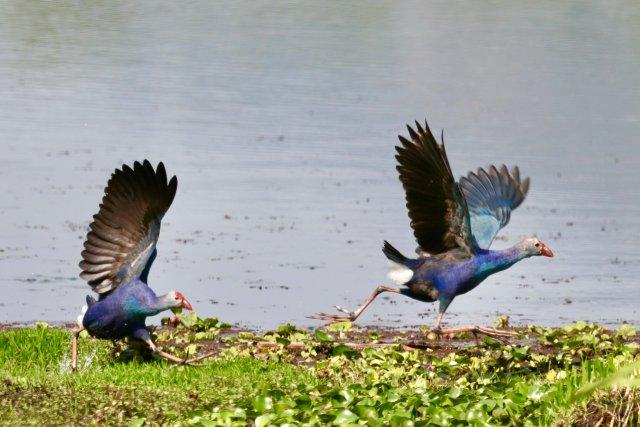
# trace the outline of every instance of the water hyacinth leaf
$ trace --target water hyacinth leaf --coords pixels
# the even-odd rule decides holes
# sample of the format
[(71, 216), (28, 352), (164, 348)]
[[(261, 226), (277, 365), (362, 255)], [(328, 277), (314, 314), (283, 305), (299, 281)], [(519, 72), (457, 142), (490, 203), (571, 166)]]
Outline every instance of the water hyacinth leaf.
[(367, 406), (358, 404), (355, 408), (356, 412), (360, 418), (365, 419), (371, 420), (375, 420), (379, 418), (376, 409), (372, 406)]
[(483, 399), (478, 402), (478, 406), (481, 406), (486, 412), (490, 412), (495, 408), (497, 404), (496, 400), (490, 399)]
[(178, 319), (179, 319), (181, 324), (186, 327), (189, 328), (197, 324), (199, 318), (198, 317), (197, 313), (194, 311), (189, 311), (186, 315), (184, 312), (180, 311), (181, 312), (175, 313), (175, 314)]
[(270, 425), (277, 417), (275, 414), (265, 414), (257, 417), (256, 418), (254, 422), (255, 426), (256, 427), (265, 427)]
[(389, 389), (384, 395), (384, 400), (387, 402), (393, 403), (398, 401), (401, 397), (400, 393), (395, 389)]
[(632, 337), (636, 335), (636, 330), (635, 326), (627, 324), (623, 324), (618, 328), (617, 335), (625, 339)]
[(321, 343), (326, 343), (333, 342), (333, 337), (324, 331), (317, 329), (314, 334), (317, 341)]
[(335, 346), (334, 347), (332, 351), (333, 356), (344, 356), (348, 358), (349, 358), (353, 357), (357, 355), (357, 352), (348, 346), (344, 344), (339, 344)]
[(290, 345), (290, 341), (288, 339), (281, 337), (276, 337), (276, 343), (280, 344), (281, 346), (285, 347), (289, 345)]
[[(318, 351), (320, 357), (301, 360), (296, 352), (269, 345), (269, 351), (254, 352), (254, 341), (282, 338), (294, 342), (305, 333), (308, 340), (305, 344), (318, 345), (311, 332), (289, 332), (285, 337), (276, 332), (254, 333), (250, 341), (240, 341), (238, 333), (222, 334), (218, 345), (229, 347), (199, 367), (166, 370), (166, 366), (138, 361), (132, 364), (113, 364), (109, 344), (87, 339), (81, 356), (99, 350), (91, 367), (91, 385), (98, 383), (100, 401), (105, 401), (105, 416), (116, 417), (124, 402), (135, 404), (138, 411), (145, 414), (147, 424), (188, 425), (252, 425), (258, 416), (258, 423), (273, 425), (331, 425), (339, 414), (358, 416), (351, 424), (378, 426), (401, 425), (408, 419), (419, 425), (556, 425), (560, 414), (567, 414), (571, 397), (584, 385), (598, 382), (618, 369), (633, 362), (636, 352), (629, 347), (629, 340), (601, 328), (585, 326), (580, 328), (544, 329), (544, 335), (529, 335), (525, 346), (518, 343), (489, 347), (471, 342), (452, 350), (405, 351), (402, 347), (372, 348), (354, 351), (355, 357), (334, 356), (327, 346)], [(49, 365), (51, 357), (43, 348), (51, 348), (50, 344), (29, 347), (29, 341), (24, 339), (7, 340), (15, 331), (0, 332), (0, 355), (5, 354), (0, 387), (23, 402), (20, 411), (26, 411), (24, 404), (42, 384), (38, 378), (27, 374), (24, 367), (14, 370), (11, 366), (35, 366), (39, 371), (54, 366), (52, 376), (65, 375), (63, 388), (75, 381), (69, 374), (57, 373), (57, 368), (68, 342), (68, 332), (52, 328), (31, 331), (41, 338), (58, 333), (60, 345), (54, 346), (55, 362)], [(196, 333), (193, 329), (171, 327), (156, 331), (156, 342), (163, 348), (175, 348), (182, 355)], [(130, 386), (140, 374), (146, 376), (145, 383), (154, 384), (142, 393), (128, 394)], [(124, 387), (113, 381), (125, 371), (135, 375), (126, 378)], [(367, 332), (356, 331), (349, 338), (358, 337), (357, 343), (366, 342)], [(56, 400), (56, 407), (72, 402), (67, 391), (62, 402)], [(174, 380), (182, 383), (165, 395), (156, 392), (165, 389), (172, 390)], [(344, 339), (332, 333), (334, 345), (344, 344)], [(634, 381), (637, 377), (634, 372), (623, 378)], [(108, 377), (108, 386), (100, 382), (103, 375)], [(589, 401), (589, 405), (600, 404), (603, 399)], [(88, 382), (84, 373), (78, 386)], [(154, 396), (150, 403), (143, 401), (147, 396)], [(175, 345), (176, 339), (183, 339), (183, 344)], [(176, 405), (176, 397), (186, 404)], [(41, 421), (40, 425), (56, 424)], [(108, 390), (106, 400), (103, 390)]]
[(407, 427), (414, 426), (414, 424), (413, 420), (409, 417), (398, 415), (393, 415), (390, 420), (389, 424), (393, 427)]
[(506, 410), (502, 408), (495, 408), (491, 413), (491, 414), (496, 420), (501, 421), (508, 419), (509, 416)]
[(358, 420), (358, 416), (354, 413), (347, 409), (345, 409), (337, 413), (333, 421), (334, 425), (342, 425), (356, 422)]
[(142, 427), (145, 423), (146, 422), (145, 418), (141, 418), (137, 417), (132, 419), (128, 422), (127, 427)]
[(236, 418), (241, 419), (245, 419), (246, 417), (246, 412), (244, 409), (240, 408), (231, 408), (229, 409), (224, 409), (219, 411), (219, 414), (221, 418), (227, 419)]
[(295, 325), (288, 323), (280, 325), (279, 325), (276, 330), (277, 333), (281, 335), (288, 335), (298, 331), (298, 330)]
[(335, 322), (330, 324), (326, 326), (327, 331), (338, 332), (348, 332), (352, 330), (353, 326), (352, 322), (348, 321), (345, 321), (341, 322)]
[(349, 404), (350, 403), (354, 400), (354, 396), (349, 390), (345, 389), (340, 389), (337, 394), (343, 398), (345, 403)]
[(458, 398), (461, 394), (462, 393), (460, 388), (456, 387), (454, 387), (450, 389), (449, 393), (448, 393), (450, 397), (454, 399)]
[(288, 398), (284, 398), (286, 399), (279, 400), (274, 404), (273, 408), (274, 412), (280, 415), (290, 415), (291, 408), (292, 408), (296, 407), (296, 403), (290, 399)]
[(270, 396), (264, 395), (259, 395), (254, 397), (252, 401), (252, 405), (255, 410), (259, 413), (270, 411), (273, 407), (273, 400)]

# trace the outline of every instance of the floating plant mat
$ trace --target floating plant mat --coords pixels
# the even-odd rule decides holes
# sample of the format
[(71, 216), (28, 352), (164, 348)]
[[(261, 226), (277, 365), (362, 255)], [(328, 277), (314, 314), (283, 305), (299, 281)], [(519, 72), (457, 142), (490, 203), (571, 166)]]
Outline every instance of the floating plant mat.
[[(62, 424), (183, 425), (297, 425), (356, 424), (381, 425), (545, 425), (561, 423), (637, 422), (639, 394), (629, 387), (577, 393), (621, 370), (626, 379), (634, 377), (638, 340), (634, 327), (624, 324), (615, 331), (580, 322), (560, 328), (518, 327), (518, 336), (506, 343), (487, 337), (476, 338), (470, 334), (445, 339), (426, 329), (401, 330), (359, 327), (345, 322), (310, 331), (285, 324), (273, 331), (257, 332), (235, 328), (216, 319), (202, 319), (193, 315), (184, 317), (178, 327), (167, 322), (153, 331), (158, 345), (182, 358), (209, 355), (195, 366), (175, 366), (162, 361), (148, 360), (134, 349), (84, 337), (80, 339), (80, 355), (90, 361), (76, 374), (59, 368), (69, 353), (70, 330), (48, 327), (8, 328), (0, 331), (0, 414), (6, 423)], [(508, 327), (507, 319), (499, 319), (500, 327)]]

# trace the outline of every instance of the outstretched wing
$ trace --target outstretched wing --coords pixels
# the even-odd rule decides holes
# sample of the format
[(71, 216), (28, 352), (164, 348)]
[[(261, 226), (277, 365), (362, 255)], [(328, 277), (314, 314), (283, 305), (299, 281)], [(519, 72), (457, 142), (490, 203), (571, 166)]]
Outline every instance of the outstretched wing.
[(423, 251), (433, 254), (442, 253), (459, 247), (470, 253), (475, 252), (476, 246), (470, 227), (469, 216), (464, 197), (452, 174), (443, 143), (437, 143), (426, 122), (424, 129), (416, 121), (416, 131), (407, 126), (411, 141), (399, 135), (402, 146), (396, 146), (398, 164), (397, 169), (406, 194), (407, 208), (416, 240)]
[(514, 166), (510, 172), (504, 164), (499, 169), (492, 165), (486, 170), (480, 167), (476, 173), (471, 172), (465, 177), (461, 177), (459, 184), (464, 194), (469, 209), (471, 229), (478, 244), (481, 248), (488, 249), (499, 230), (508, 224), (512, 210), (516, 209), (524, 200), (528, 191), (530, 182), (529, 177), (521, 181), (518, 166)]
[(160, 162), (156, 170), (146, 159), (143, 163), (135, 162), (133, 168), (124, 165), (113, 173), (105, 189), (105, 194), (100, 205), (99, 213), (95, 215), (84, 243), (83, 259), (79, 265), (82, 270), (80, 277), (87, 281), (96, 293), (103, 294), (110, 292), (122, 283), (147, 274), (155, 256), (155, 247), (159, 236), (161, 220), (173, 201), (177, 187), (177, 179), (174, 175), (168, 183), (164, 165)]

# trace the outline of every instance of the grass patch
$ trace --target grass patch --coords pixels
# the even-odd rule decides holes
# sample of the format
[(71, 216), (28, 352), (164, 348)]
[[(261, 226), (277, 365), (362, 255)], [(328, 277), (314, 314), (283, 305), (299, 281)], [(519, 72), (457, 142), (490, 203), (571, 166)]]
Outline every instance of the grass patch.
[[(87, 338), (80, 340), (80, 356), (85, 365), (77, 374), (68, 371), (70, 331), (48, 327), (0, 330), (0, 423), (12, 425), (100, 424), (119, 425), (268, 425), (272, 424), (309, 425), (345, 424), (396, 425), (543, 425), (619, 421), (629, 423), (637, 422), (640, 396), (636, 389), (615, 383), (617, 388), (584, 392), (591, 383), (612, 385), (619, 368), (635, 361), (638, 346), (634, 329), (624, 325), (617, 332), (582, 323), (556, 329), (531, 327), (519, 331), (519, 337), (506, 344), (487, 338), (477, 344), (472, 339), (434, 340), (428, 331), (398, 331), (355, 329), (347, 323), (311, 333), (286, 325), (264, 334), (230, 329), (216, 320), (191, 317), (180, 328), (165, 327), (155, 332), (157, 344), (182, 356), (214, 350), (216, 355), (198, 367), (173, 367), (163, 361), (149, 361), (125, 351), (114, 351), (111, 343)], [(636, 370), (626, 368), (625, 375), (633, 377)]]

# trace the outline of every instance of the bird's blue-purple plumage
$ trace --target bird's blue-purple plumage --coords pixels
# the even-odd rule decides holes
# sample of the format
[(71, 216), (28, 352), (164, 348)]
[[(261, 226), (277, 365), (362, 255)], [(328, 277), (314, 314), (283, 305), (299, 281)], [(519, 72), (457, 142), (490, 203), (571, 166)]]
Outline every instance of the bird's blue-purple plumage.
[(400, 136), (401, 146), (397, 147), (398, 172), (405, 191), (411, 224), (422, 256), (416, 260), (407, 258), (385, 241), (383, 252), (392, 263), (403, 266), (410, 270), (407, 281), (399, 281), (407, 287), (401, 288), (400, 292), (420, 301), (440, 301), (440, 312), (444, 312), (454, 298), (471, 290), (490, 275), (507, 268), (531, 254), (519, 247), (493, 251), (489, 248), (498, 231), (509, 222), (510, 212), (521, 204), (528, 190), (529, 180), (520, 181), (519, 170), (515, 167), (510, 173), (504, 165), (499, 169), (492, 165), (488, 171), (480, 169), (457, 182), (453, 178), (443, 143), (438, 145), (426, 122), (424, 128), (417, 121), (415, 130), (408, 126), (410, 140)]
[(140, 279), (135, 279), (119, 286), (106, 297), (96, 302), (91, 303), (88, 299), (88, 308), (82, 320), (83, 325), (93, 337), (108, 339), (119, 339), (131, 336), (145, 340), (150, 338), (145, 322), (146, 317), (155, 315), (169, 308), (156, 295), (150, 287)]

